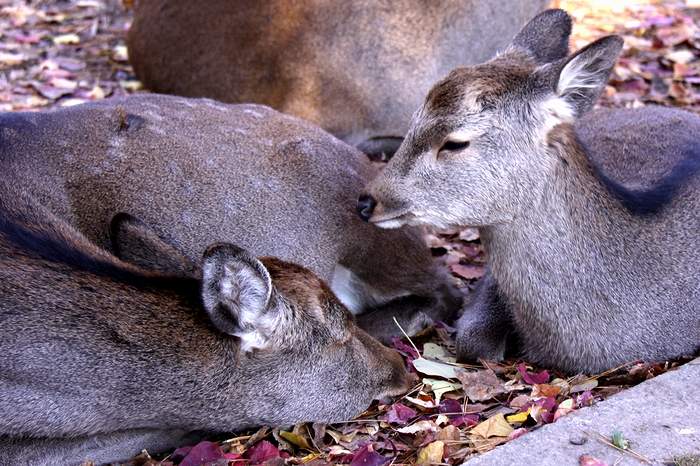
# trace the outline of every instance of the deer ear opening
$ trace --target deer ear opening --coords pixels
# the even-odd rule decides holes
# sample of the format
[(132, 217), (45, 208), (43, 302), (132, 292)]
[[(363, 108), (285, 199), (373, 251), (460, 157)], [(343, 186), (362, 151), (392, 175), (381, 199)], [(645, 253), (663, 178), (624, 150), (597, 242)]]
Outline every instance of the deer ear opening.
[(557, 96), (565, 101), (573, 110), (576, 116), (580, 116), (591, 108), (604, 89), (611, 72), (622, 49), (623, 41), (619, 36), (607, 36), (592, 43), (575, 53), (570, 57), (559, 67), (560, 71), (555, 79), (555, 87)]
[(562, 9), (549, 9), (537, 15), (525, 25), (513, 40), (509, 48), (511, 50), (523, 50), (535, 59), (538, 65), (554, 62), (568, 56), (569, 39), (572, 28), (572, 18)]
[(202, 269), (202, 298), (204, 307), (212, 322), (221, 332), (241, 338), (241, 351), (250, 351), (254, 349), (263, 349), (270, 346), (271, 339), (280, 317), (275, 306), (271, 306), (272, 284), (270, 274), (262, 263), (243, 249), (228, 243), (221, 243), (210, 246), (204, 253)]

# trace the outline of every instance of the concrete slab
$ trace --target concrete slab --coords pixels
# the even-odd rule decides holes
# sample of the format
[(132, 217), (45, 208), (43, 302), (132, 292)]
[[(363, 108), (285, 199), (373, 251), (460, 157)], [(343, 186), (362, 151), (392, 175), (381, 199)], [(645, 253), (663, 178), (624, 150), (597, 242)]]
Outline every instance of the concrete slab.
[[(588, 435), (584, 432), (596, 432), (608, 438), (614, 430), (619, 430), (630, 443), (631, 448), (651, 460), (654, 465), (666, 463), (681, 455), (698, 455), (696, 464), (700, 465), (700, 357), (673, 371), (661, 375), (620, 393), (591, 407), (582, 409), (537, 430), (464, 463), (468, 466), (500, 466), (509, 465), (538, 466), (542, 465), (577, 466), (581, 455), (588, 454), (605, 461), (610, 465), (639, 465), (644, 463), (627, 454), (623, 454)], [(587, 440), (581, 445), (575, 445), (583, 439)]]

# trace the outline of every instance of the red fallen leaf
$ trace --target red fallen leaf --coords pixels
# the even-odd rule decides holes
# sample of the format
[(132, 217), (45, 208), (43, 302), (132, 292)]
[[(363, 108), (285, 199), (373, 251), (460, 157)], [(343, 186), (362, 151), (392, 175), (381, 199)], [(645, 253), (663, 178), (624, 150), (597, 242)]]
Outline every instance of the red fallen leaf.
[[(198, 466), (224, 458), (223, 452), (217, 443), (207, 441), (203, 441), (192, 447), (184, 447), (189, 449), (189, 451), (179, 464), (182, 466)], [(175, 454), (182, 449), (178, 449), (173, 455), (175, 458)]]
[(247, 450), (243, 456), (251, 462), (251, 464), (259, 464), (271, 459), (278, 458), (281, 456), (279, 450), (273, 444), (266, 440), (262, 440)]
[(460, 427), (465, 425), (469, 427), (473, 426), (479, 423), (480, 418), (478, 414), (469, 414), (463, 413), (462, 405), (458, 401), (450, 399), (443, 399), (438, 409), (441, 414), (446, 414), (452, 426)]
[(178, 448), (170, 455), (170, 458), (173, 462), (178, 463), (184, 459), (191, 450), (192, 450), (193, 446), (186, 446)]
[(592, 456), (588, 455), (581, 455), (579, 458), (579, 466), (608, 466), (608, 464), (601, 460)]
[(580, 407), (588, 406), (592, 405), (594, 400), (593, 399), (592, 392), (589, 390), (583, 392), (579, 395), (575, 397), (575, 401), (577, 406)]
[(550, 377), (548, 371), (544, 370), (538, 373), (528, 372), (524, 363), (519, 363), (517, 369), (525, 383), (533, 385), (536, 384), (544, 384), (548, 382)]
[(550, 423), (554, 421), (554, 415), (558, 406), (556, 400), (552, 397), (537, 399), (532, 402), (530, 413), (530, 417), (539, 422), (540, 421), (544, 423)]
[[(419, 355), (415, 349), (411, 346), (405, 343), (401, 338), (397, 337), (392, 337), (392, 346), (406, 357), (409, 363), (415, 359), (419, 358)], [(409, 367), (412, 367), (412, 364), (409, 364)]]
[(388, 462), (390, 458), (387, 458), (375, 452), (371, 444), (367, 444), (354, 453), (352, 461), (349, 466), (380, 466)]
[(397, 402), (391, 406), (391, 407), (383, 417), (383, 420), (388, 421), (386, 422), (402, 425), (406, 425), (409, 421), (417, 416), (417, 412), (401, 403)]

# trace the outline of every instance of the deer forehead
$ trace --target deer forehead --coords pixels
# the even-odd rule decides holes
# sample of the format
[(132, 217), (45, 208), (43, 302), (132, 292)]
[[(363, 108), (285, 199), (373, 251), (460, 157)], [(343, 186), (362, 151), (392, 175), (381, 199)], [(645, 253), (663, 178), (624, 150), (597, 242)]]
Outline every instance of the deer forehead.
[(463, 114), (477, 114), (487, 109), (492, 108), (508, 96), (522, 90), (535, 68), (533, 64), (519, 57), (518, 59), (501, 56), (485, 64), (469, 67), (455, 69), (444, 79), (436, 84), (429, 92), (425, 102), (423, 113), (431, 118), (445, 118)]

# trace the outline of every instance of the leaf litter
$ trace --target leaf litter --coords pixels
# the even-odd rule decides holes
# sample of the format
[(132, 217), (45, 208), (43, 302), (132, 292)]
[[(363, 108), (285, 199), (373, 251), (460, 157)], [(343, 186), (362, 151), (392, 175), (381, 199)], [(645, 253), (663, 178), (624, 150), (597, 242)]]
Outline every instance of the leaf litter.
[[(134, 466), (217, 464), (221, 465), (334, 464), (365, 465), (406, 464), (456, 464), (518, 437), (681, 364), (684, 360), (654, 364), (635, 362), (598, 374), (581, 374), (571, 377), (511, 360), (498, 363), (482, 361), (475, 366), (455, 363), (453, 329), (440, 322), (414, 340), (418, 347), (404, 339), (394, 338), (393, 345), (405, 358), (408, 369), (422, 375), (422, 383), (406, 395), (386, 405), (376, 403), (355, 420), (332, 425), (305, 424), (278, 429), (263, 428), (227, 438), (221, 437), (182, 447), (159, 460), (145, 452), (129, 461)], [(35, 2), (0, 0), (0, 111), (24, 111), (43, 110), (144, 91), (129, 64), (125, 36), (131, 21), (130, 0), (74, 0)], [(609, 107), (638, 107), (650, 104), (677, 106), (700, 113), (700, 10), (687, 8), (683, 2), (654, 3), (622, 1), (595, 4), (580, 0), (561, 0), (558, 5), (571, 13), (575, 21), (572, 46), (577, 48), (603, 35), (614, 33), (624, 36), (626, 46), (598, 106)], [(486, 257), (475, 228), (428, 232), (427, 241), (434, 255), (451, 273), (455, 283), (467, 293), (485, 272)], [(626, 439), (618, 434), (607, 437), (598, 433), (588, 434), (615, 448), (624, 448)], [(584, 454), (579, 461), (581, 465), (606, 465), (602, 460)]]

